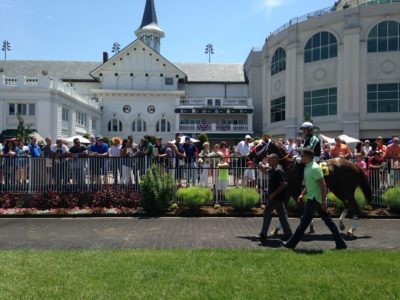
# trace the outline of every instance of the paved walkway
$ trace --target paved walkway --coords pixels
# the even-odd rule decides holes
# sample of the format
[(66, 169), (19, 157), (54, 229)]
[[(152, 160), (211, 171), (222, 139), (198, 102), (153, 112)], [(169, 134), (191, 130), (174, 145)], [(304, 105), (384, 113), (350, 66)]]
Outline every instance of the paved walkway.
[[(245, 249), (280, 248), (280, 243), (278, 239), (271, 239), (261, 244), (257, 237), (262, 222), (262, 218), (161, 218), (157, 219), (109, 218), (96, 218), (94, 219), (0, 219), (0, 249), (110, 249), (133, 248), (238, 248)], [(360, 220), (356, 238), (348, 239), (349, 248), (356, 249), (400, 249), (400, 220)], [(334, 244), (326, 228), (320, 220), (316, 220), (316, 234), (306, 236), (298, 249), (333, 249)], [(298, 223), (297, 219), (290, 220), (293, 229)], [(351, 225), (351, 220), (347, 220), (347, 224)]]

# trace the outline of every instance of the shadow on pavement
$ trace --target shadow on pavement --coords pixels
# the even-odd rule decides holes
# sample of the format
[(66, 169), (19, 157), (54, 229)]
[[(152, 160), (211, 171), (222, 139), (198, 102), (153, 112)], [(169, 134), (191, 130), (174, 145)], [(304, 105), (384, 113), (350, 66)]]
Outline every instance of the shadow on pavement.
[(259, 243), (259, 245), (263, 247), (276, 248), (280, 248), (282, 247), (282, 243), (280, 239), (274, 238), (270, 238), (266, 240), (262, 240), (257, 236), (241, 236), (237, 238), (248, 240), (255, 243)]
[[(333, 236), (330, 234), (314, 234), (310, 235), (304, 235), (304, 236), (301, 241), (303, 242), (322, 241), (330, 241), (334, 242)], [(342, 238), (346, 241), (354, 241), (360, 239), (369, 239), (372, 237), (370, 236), (356, 236), (350, 237), (346, 235), (342, 235)]]

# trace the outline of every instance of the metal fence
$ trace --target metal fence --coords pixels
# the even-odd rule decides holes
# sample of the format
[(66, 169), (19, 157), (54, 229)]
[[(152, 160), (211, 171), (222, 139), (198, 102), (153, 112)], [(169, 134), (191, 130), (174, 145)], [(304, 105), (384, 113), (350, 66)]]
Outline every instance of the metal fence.
[[(162, 172), (169, 172), (175, 180), (178, 187), (183, 188), (191, 186), (200, 186), (207, 187), (213, 190), (215, 197), (215, 202), (225, 203), (224, 192), (228, 189), (239, 187), (249, 187), (258, 189), (264, 202), (265, 195), (262, 191), (268, 188), (268, 175), (251, 166), (247, 166), (244, 158), (228, 158), (229, 168), (223, 170), (218, 168), (219, 158), (210, 158), (207, 164), (198, 164), (195, 160), (188, 162), (173, 158), (160, 159), (148, 157), (114, 158), (67, 158), (59, 159), (20, 157), (13, 158), (5, 157), (0, 157), (0, 192), (21, 192), (32, 193), (52, 190), (61, 191), (76, 191), (87, 192), (96, 191), (105, 187), (109, 187), (123, 190), (140, 191), (140, 179), (153, 164), (158, 165)], [(400, 169), (395, 169), (389, 160), (382, 169), (377, 170), (369, 169), (368, 174), (369, 180), (373, 194), (373, 203), (378, 206), (382, 205), (382, 195), (389, 187), (400, 186)]]

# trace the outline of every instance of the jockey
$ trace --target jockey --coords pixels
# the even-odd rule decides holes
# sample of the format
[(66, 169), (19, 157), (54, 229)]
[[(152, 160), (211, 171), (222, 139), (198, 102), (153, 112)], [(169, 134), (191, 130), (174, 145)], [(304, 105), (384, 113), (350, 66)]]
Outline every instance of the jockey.
[(301, 125), (300, 129), (304, 131), (303, 132), (305, 140), (303, 147), (303, 149), (309, 149), (313, 150), (314, 154), (314, 161), (318, 163), (320, 161), (321, 153), (321, 144), (320, 140), (314, 133), (314, 125), (310, 122), (305, 122)]

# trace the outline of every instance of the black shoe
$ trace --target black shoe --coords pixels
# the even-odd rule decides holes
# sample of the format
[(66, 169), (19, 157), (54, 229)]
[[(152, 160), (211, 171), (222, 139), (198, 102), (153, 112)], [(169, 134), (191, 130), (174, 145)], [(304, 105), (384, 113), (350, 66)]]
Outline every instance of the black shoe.
[(294, 250), (295, 248), (295, 246), (287, 242), (283, 241), (282, 242), (282, 246), (288, 249), (290, 249)]
[(336, 250), (343, 250), (347, 249), (347, 246), (345, 242), (343, 241), (341, 242), (336, 244)]
[(268, 239), (267, 235), (261, 234), (259, 234), (260, 241), (266, 241)]

